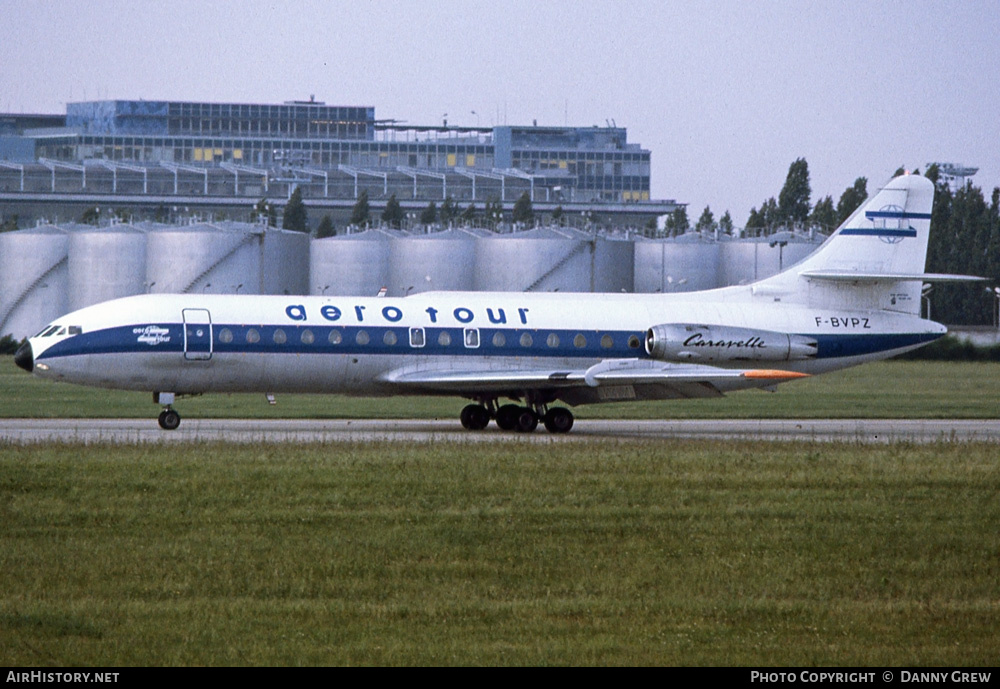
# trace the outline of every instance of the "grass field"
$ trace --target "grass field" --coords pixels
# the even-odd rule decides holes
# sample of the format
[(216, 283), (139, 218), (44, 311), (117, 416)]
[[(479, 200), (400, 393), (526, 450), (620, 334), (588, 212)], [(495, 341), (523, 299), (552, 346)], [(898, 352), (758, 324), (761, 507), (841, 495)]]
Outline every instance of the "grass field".
[[(157, 446), (0, 445), (0, 663), (12, 666), (235, 665), (654, 665), (993, 666), (1000, 655), (1000, 463), (996, 444), (885, 445), (669, 441), (610, 441), (584, 445), (528, 445), (513, 437), (501, 444), (329, 444), (240, 447), (200, 443)], [(887, 362), (790, 383), (774, 394), (747, 392), (721, 399), (578, 407), (580, 418), (870, 417), (993, 418), (1000, 407), (1000, 364)], [(273, 408), (259, 395), (214, 395), (179, 402), (185, 417), (454, 418), (463, 403), (456, 399), (356, 400), (333, 396), (282, 396)], [(4, 357), (0, 366), (0, 416), (154, 417), (157, 409), (147, 394), (107, 392), (34, 380)]]
[(1000, 654), (1000, 475), (996, 446), (983, 444), (888, 445), (722, 442), (606, 442), (587, 447), (512, 443), (500, 445), (343, 444), (233, 448), (218, 444), (182, 444), (169, 448), (130, 446), (6, 446), (0, 452), (0, 663), (14, 666), (460, 664), (495, 665), (994, 665)]
[[(1000, 411), (1000, 363), (888, 361), (783, 384), (776, 393), (745, 391), (720, 399), (610, 404), (579, 407), (573, 411), (580, 418), (996, 418)], [(262, 395), (225, 395), (219, 394), (180, 400), (176, 407), (185, 418), (457, 418), (464, 401), (458, 398), (409, 398), (363, 399), (317, 395), (279, 395), (277, 406), (269, 406)], [(155, 418), (158, 410), (149, 393), (98, 390), (36, 379), (15, 367), (10, 356), (0, 358), (0, 417), (86, 417)]]

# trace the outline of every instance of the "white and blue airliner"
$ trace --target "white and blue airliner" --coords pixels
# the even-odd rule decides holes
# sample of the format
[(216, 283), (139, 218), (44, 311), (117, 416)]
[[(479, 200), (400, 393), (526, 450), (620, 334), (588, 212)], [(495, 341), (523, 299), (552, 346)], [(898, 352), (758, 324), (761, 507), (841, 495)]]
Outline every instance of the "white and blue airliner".
[(857, 210), (816, 252), (786, 271), (753, 284), (682, 294), (643, 294), (428, 292), (402, 298), (175, 294), (138, 295), (75, 310), (47, 326), (17, 350), (16, 364), (42, 378), (104, 388), (151, 391), (162, 408), (158, 424), (168, 430), (179, 427), (176, 397), (213, 392), (336, 393), (362, 396), (451, 395), (472, 401), (461, 411), (461, 424), (470, 431), (486, 428), (492, 420), (502, 429), (530, 432), (541, 422), (551, 433), (569, 432), (575, 418), (567, 406), (613, 401), (719, 397), (730, 391), (763, 387), (908, 352), (946, 334), (946, 327), (920, 317), (921, 288), (924, 282), (977, 280), (967, 276), (927, 274), (925, 268), (934, 186), (924, 177), (904, 175), (893, 179)]

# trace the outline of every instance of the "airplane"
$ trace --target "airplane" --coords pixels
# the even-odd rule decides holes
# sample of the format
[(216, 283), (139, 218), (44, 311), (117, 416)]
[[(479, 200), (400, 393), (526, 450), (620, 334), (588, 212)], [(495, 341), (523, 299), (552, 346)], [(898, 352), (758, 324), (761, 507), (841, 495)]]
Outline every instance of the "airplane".
[(116, 299), (77, 310), (49, 324), (20, 347), (15, 356), (17, 365), (41, 378), (104, 388), (150, 391), (162, 410), (157, 421), (164, 430), (175, 430), (182, 420), (173, 405), (180, 396), (222, 392), (301, 393), (339, 393), (358, 396), (447, 395), (470, 399), (459, 415), (464, 428), (481, 431), (493, 421), (501, 430), (532, 432), (541, 422), (550, 433), (568, 433), (575, 419), (568, 406), (606, 402), (720, 397), (729, 392), (755, 388), (774, 389), (777, 384), (892, 356), (923, 346), (944, 335), (947, 327), (920, 317), (921, 289), (925, 282), (983, 280), (977, 277), (924, 273), (935, 185), (921, 176), (902, 174), (868, 200), (809, 257), (778, 274), (751, 284), (688, 293), (648, 294), (425, 292), (399, 298), (385, 297), (147, 294)]

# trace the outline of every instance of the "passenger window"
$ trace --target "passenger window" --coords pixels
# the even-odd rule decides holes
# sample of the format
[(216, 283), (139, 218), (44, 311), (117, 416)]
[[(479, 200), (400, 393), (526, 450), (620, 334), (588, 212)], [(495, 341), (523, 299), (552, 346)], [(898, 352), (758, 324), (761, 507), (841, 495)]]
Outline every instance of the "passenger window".
[(520, 337), (520, 345), (523, 347), (529, 347), (533, 344), (533, 340), (530, 333), (524, 332)]
[(468, 328), (464, 330), (464, 337), (465, 347), (470, 348), (479, 348), (479, 330), (475, 328)]
[(339, 345), (342, 341), (342, 335), (340, 331), (336, 329), (332, 329), (329, 334), (328, 340), (331, 345)]
[(220, 343), (227, 344), (233, 342), (233, 334), (231, 330), (227, 328), (222, 328), (219, 332), (218, 339)]
[(307, 345), (311, 344), (315, 341), (315, 337), (313, 333), (310, 329), (304, 329), (301, 334), (300, 339), (302, 343)]
[(609, 335), (606, 334), (601, 337), (600, 343), (602, 348), (608, 349), (613, 347), (613, 338)]
[(366, 345), (370, 342), (370, 338), (368, 334), (365, 330), (358, 330), (356, 337), (356, 343), (360, 345)]
[(279, 328), (274, 331), (273, 335), (273, 339), (274, 343), (278, 344), (282, 344), (286, 343), (287, 339), (287, 335), (283, 330)]
[(415, 327), (409, 329), (410, 346), (416, 348), (425, 347), (425, 333), (423, 328)]
[(496, 332), (492, 338), (492, 342), (493, 346), (498, 347), (502, 347), (506, 345), (506, 339), (505, 335), (501, 332)]
[(578, 348), (582, 348), (586, 347), (587, 343), (586, 337), (582, 334), (577, 334), (574, 338), (574, 346)]
[(392, 346), (397, 343), (397, 337), (395, 333), (391, 330), (387, 330), (384, 334), (383, 338), (383, 342), (385, 345)]
[(451, 343), (451, 339), (450, 334), (446, 331), (441, 331), (438, 338), (438, 344), (441, 346), (449, 346)]
[(259, 332), (253, 328), (249, 328), (246, 334), (246, 339), (247, 343), (253, 344), (259, 342), (260, 338)]
[(548, 335), (546, 342), (548, 347), (555, 348), (559, 346), (560, 340), (557, 334), (552, 333)]
[(636, 349), (640, 347), (640, 340), (637, 336), (633, 335), (628, 338), (628, 347), (632, 349)]

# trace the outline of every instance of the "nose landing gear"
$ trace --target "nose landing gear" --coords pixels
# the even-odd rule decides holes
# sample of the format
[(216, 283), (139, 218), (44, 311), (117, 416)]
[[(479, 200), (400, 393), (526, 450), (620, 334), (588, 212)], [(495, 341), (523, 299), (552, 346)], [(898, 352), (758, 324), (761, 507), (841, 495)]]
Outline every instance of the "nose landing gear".
[(174, 410), (170, 408), (166, 408), (159, 414), (158, 421), (160, 427), (165, 430), (175, 430), (180, 424), (181, 419), (179, 414)]
[(171, 406), (175, 400), (175, 393), (153, 392), (153, 398), (154, 402), (165, 406), (158, 417), (158, 423), (161, 428), (165, 430), (174, 430), (179, 427), (181, 419), (180, 415)]

